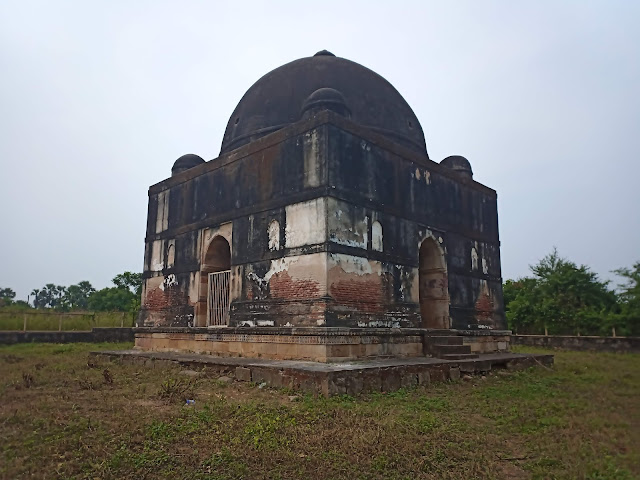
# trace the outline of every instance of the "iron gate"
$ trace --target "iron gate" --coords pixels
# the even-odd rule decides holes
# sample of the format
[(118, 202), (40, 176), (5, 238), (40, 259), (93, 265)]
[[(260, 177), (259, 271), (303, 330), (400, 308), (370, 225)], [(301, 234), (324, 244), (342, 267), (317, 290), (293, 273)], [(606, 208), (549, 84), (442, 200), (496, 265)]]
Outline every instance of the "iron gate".
[(208, 274), (208, 299), (207, 303), (208, 309), (208, 326), (228, 325), (229, 313), (229, 294), (230, 270)]

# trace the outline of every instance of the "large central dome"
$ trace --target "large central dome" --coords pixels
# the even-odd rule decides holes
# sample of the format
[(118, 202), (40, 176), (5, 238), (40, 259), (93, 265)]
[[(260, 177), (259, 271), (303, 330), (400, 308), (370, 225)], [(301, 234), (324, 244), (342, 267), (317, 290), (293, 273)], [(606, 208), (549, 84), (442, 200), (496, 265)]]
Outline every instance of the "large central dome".
[(279, 67), (260, 78), (245, 94), (234, 111), (227, 125), (220, 153), (225, 153), (300, 120), (304, 111), (317, 104), (342, 104), (342, 112), (350, 116), (351, 120), (386, 136), (396, 142), (420, 152), (427, 153), (423, 131), (417, 118), (408, 104), (394, 87), (380, 75), (354, 62), (336, 56), (323, 50), (312, 57), (299, 59)]

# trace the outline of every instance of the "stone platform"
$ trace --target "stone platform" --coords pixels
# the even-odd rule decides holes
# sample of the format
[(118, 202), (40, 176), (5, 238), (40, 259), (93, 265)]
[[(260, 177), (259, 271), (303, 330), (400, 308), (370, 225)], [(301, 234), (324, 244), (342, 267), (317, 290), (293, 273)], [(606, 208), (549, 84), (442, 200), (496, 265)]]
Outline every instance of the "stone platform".
[(553, 355), (502, 353), (480, 354), (475, 358), (450, 360), (430, 357), (377, 359), (362, 361), (331, 363), (234, 357), (219, 357), (203, 354), (192, 354), (173, 352), (155, 352), (136, 350), (90, 352), (90, 356), (98, 360), (116, 361), (128, 363), (139, 363), (149, 366), (173, 364), (192, 369), (204, 370), (213, 374), (233, 376), (238, 381), (261, 383), (278, 388), (288, 388), (327, 396), (343, 394), (354, 395), (372, 392), (389, 392), (418, 385), (428, 385), (432, 382), (460, 379), (461, 374), (485, 373), (497, 369), (517, 370), (540, 365), (548, 366), (553, 364)]

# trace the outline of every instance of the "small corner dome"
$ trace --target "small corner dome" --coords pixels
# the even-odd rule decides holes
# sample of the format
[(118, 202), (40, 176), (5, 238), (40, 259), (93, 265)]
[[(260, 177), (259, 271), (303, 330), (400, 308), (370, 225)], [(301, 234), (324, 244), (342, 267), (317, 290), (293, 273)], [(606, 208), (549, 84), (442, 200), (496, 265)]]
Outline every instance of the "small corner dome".
[(350, 117), (351, 112), (347, 105), (343, 94), (334, 88), (323, 87), (312, 92), (304, 102), (302, 108), (302, 117), (305, 118), (321, 110), (326, 109), (333, 111), (345, 117)]
[(323, 50), (312, 56), (299, 59), (281, 66), (266, 74), (248, 89), (236, 107), (229, 120), (223, 138), (221, 154), (226, 153), (301, 120), (319, 110), (328, 109), (349, 117), (352, 122), (370, 129), (410, 149), (426, 154), (426, 143), (420, 123), (409, 105), (397, 90), (384, 78), (366, 67)]
[(172, 176), (202, 164), (206, 162), (199, 156), (194, 154), (187, 154), (182, 156), (175, 161), (171, 171), (172, 171)]
[(469, 161), (465, 157), (457, 155), (453, 155), (445, 158), (439, 163), (443, 166), (448, 168), (469, 178), (473, 178), (473, 172)]

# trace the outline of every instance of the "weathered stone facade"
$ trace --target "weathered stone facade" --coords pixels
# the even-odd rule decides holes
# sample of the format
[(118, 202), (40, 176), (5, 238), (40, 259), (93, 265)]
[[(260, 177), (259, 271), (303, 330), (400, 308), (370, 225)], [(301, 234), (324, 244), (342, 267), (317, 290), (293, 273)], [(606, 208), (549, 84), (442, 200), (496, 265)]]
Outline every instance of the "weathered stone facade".
[[(140, 327), (193, 327), (220, 326), (264, 328), (307, 327), (311, 328), (504, 330), (496, 191), (474, 181), (469, 163), (462, 157), (449, 157), (439, 164), (429, 159), (419, 123), (402, 97), (381, 77), (359, 65), (323, 52), (316, 56), (290, 63), (268, 74), (248, 91), (229, 121), (220, 157), (207, 162), (192, 154), (177, 160), (171, 177), (150, 188)], [(212, 273), (228, 271), (228, 303), (219, 308), (211, 293)], [(282, 82), (290, 82), (292, 91), (277, 91)], [(139, 344), (150, 349), (147, 339)]]

